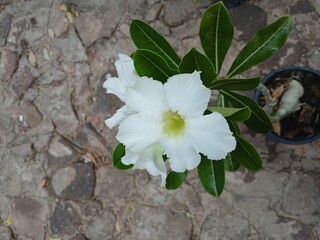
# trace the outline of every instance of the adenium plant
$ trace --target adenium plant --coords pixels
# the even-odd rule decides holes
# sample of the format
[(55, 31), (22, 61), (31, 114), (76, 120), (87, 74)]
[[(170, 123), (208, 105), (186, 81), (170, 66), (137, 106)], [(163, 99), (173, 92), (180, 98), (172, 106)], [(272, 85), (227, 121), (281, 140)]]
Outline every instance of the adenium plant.
[[(225, 170), (236, 171), (240, 165), (254, 172), (262, 168), (261, 158), (254, 146), (242, 137), (238, 127), (238, 122), (243, 122), (251, 130), (258, 133), (265, 133), (272, 130), (272, 124), (268, 116), (254, 100), (237, 92), (256, 89), (260, 82), (260, 77), (244, 78), (238, 75), (269, 57), (283, 46), (292, 28), (292, 23), (290, 17), (283, 17), (257, 32), (245, 47), (237, 55), (226, 75), (221, 76), (220, 72), (226, 55), (232, 42), (234, 30), (229, 14), (222, 2), (218, 2), (207, 9), (202, 18), (199, 34), (204, 53), (194, 48), (181, 58), (163, 36), (146, 23), (140, 20), (133, 20), (130, 26), (130, 34), (137, 49), (130, 57), (119, 53), (119, 59), (115, 62), (118, 77), (108, 77), (103, 86), (108, 93), (116, 95), (124, 104), (112, 117), (106, 120), (106, 124), (109, 128), (118, 127), (117, 139), (120, 143), (115, 149), (113, 155), (113, 166), (119, 169), (146, 169), (152, 176), (161, 176), (161, 185), (169, 189), (175, 189), (181, 186), (190, 170), (197, 168), (200, 180), (205, 190), (213, 196), (219, 196), (223, 191), (225, 180)], [(211, 90), (217, 90), (219, 94), (218, 99), (213, 106), (208, 106)]]

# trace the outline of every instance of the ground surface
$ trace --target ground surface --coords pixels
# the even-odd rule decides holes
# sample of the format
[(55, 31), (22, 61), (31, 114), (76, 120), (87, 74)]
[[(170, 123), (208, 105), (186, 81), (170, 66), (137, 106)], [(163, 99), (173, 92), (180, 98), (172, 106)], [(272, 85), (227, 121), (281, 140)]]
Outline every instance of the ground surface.
[[(165, 35), (182, 56), (192, 47), (200, 45), (197, 36), (200, 16), (209, 4), (204, 0), (198, 6), (191, 0), (170, 1), (150, 0), (71, 0), (67, 1), (49, 0), (0, 0), (0, 48), (1, 52), (0, 91), (0, 240), (18, 239), (22, 240), (63, 239), (86, 240), (124, 239), (128, 240), (195, 239), (205, 240), (218, 239), (285, 239), (314, 240), (320, 237), (320, 140), (304, 145), (291, 146), (273, 142), (262, 135), (253, 135), (244, 129), (244, 136), (254, 143), (262, 154), (265, 168), (255, 174), (244, 169), (234, 173), (227, 173), (226, 189), (220, 198), (213, 198), (203, 191), (197, 178), (196, 172), (192, 172), (181, 189), (174, 191), (167, 191), (159, 186), (160, 180), (149, 176), (145, 171), (129, 171), (123, 172), (113, 169), (110, 163), (112, 150), (116, 143), (115, 137), (116, 131), (106, 128), (103, 121), (112, 115), (121, 104), (115, 97), (106, 94), (102, 86), (106, 73), (115, 74), (114, 65), (118, 53), (130, 54), (134, 48), (129, 36), (129, 23), (134, 18), (144, 19)], [(229, 57), (229, 62), (254, 33), (258, 29), (280, 16), (291, 15), (295, 23), (293, 33), (284, 48), (276, 55), (252, 70), (251, 74), (266, 74), (272, 69), (280, 66), (299, 65), (320, 69), (320, 19), (314, 4), (318, 1), (298, 0), (287, 1), (271, 0), (251, 0), (231, 11), (236, 30), (234, 45)], [(69, 15), (61, 3), (76, 3), (72, 10), (76, 16)]]

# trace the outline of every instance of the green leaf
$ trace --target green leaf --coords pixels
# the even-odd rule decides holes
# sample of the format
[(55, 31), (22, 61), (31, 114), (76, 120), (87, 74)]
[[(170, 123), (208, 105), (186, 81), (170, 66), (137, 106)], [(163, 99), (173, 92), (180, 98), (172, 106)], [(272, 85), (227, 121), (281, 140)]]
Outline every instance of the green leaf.
[(128, 165), (126, 165), (121, 162), (121, 158), (125, 155), (125, 147), (122, 143), (118, 144), (116, 148), (114, 149), (113, 154), (113, 166), (118, 169), (123, 170), (129, 169), (133, 167), (133, 165), (132, 164)]
[(211, 83), (209, 87), (212, 89), (221, 90), (228, 90), (243, 91), (252, 90), (256, 88), (259, 85), (261, 77), (255, 77), (254, 78), (242, 79), (229, 79), (215, 80)]
[(222, 160), (209, 160), (206, 156), (202, 155), (201, 156), (201, 161), (197, 168), (199, 177), (202, 185), (207, 192), (212, 195), (217, 197), (218, 195), (219, 197), (222, 192), (224, 187), (225, 180), (225, 176), (224, 161)]
[(208, 110), (212, 112), (218, 112), (222, 114), (227, 120), (240, 121), (244, 121), (248, 119), (250, 117), (251, 113), (249, 107), (237, 108), (218, 107), (208, 107)]
[(221, 95), (222, 93), (224, 97), (233, 107), (240, 108), (242, 108), (247, 106), (250, 108), (251, 112), (250, 118), (244, 121), (244, 122), (248, 128), (258, 133), (265, 133), (269, 132), (273, 130), (273, 127), (270, 119), (266, 113), (264, 111), (255, 101), (248, 97), (229, 91), (220, 91)]
[(229, 77), (231, 77), (242, 72), (263, 61), (269, 57), (283, 46), (287, 39), (289, 34), (292, 29), (292, 21), (290, 17), (282, 17), (275, 22), (258, 31), (245, 47), (242, 49), (234, 61), (227, 75)]
[(167, 175), (166, 180), (166, 188), (169, 190), (173, 190), (179, 188), (185, 179), (188, 174), (188, 173), (187, 169), (185, 172), (176, 172), (172, 171)]
[(225, 170), (231, 171), (233, 172), (237, 170), (240, 166), (240, 164), (232, 158), (230, 153), (229, 152), (226, 158), (225, 157), (224, 164)]
[(211, 82), (215, 79), (217, 75), (214, 70), (212, 64), (208, 58), (194, 48), (192, 48), (183, 58), (179, 66), (179, 69), (181, 73), (191, 73), (195, 71), (195, 70), (200, 71), (201, 71), (201, 79), (203, 83), (206, 87), (209, 87)]
[(218, 2), (207, 9), (203, 16), (201, 21), (199, 34), (201, 42), (202, 47), (204, 51), (213, 64), (214, 69), (217, 74), (219, 73), (223, 62), (226, 55), (230, 47), (233, 37), (234, 30), (229, 13), (225, 7), (222, 2)]
[(233, 135), (240, 135), (240, 130), (236, 122), (227, 120), (228, 123), (231, 131), (235, 134)]
[(173, 48), (166, 40), (163, 36), (146, 23), (140, 20), (132, 20), (130, 27), (130, 33), (133, 41), (138, 49), (146, 49), (151, 51), (161, 56), (171, 69), (178, 70), (180, 62), (180, 58), (177, 54)]
[(262, 161), (260, 155), (257, 151), (254, 146), (253, 146), (247, 141), (243, 138), (241, 137), (239, 132), (238, 127), (234, 122), (228, 121), (231, 131), (233, 132), (237, 142), (236, 149), (230, 153), (231, 157), (231, 159), (239, 163), (246, 168), (252, 171), (256, 171), (262, 168)]
[(135, 52), (134, 57), (134, 65), (138, 75), (143, 76), (151, 77), (156, 80), (158, 80), (162, 82), (166, 82), (168, 78), (174, 75), (180, 73), (176, 70), (172, 70), (164, 60), (161, 56), (151, 51), (143, 49), (139, 49)]
[(260, 156), (255, 147), (250, 144), (250, 143), (240, 136), (236, 135), (237, 145), (235, 150), (231, 152), (231, 157), (241, 164), (243, 166), (249, 170), (254, 171), (256, 171), (262, 168), (262, 161)]

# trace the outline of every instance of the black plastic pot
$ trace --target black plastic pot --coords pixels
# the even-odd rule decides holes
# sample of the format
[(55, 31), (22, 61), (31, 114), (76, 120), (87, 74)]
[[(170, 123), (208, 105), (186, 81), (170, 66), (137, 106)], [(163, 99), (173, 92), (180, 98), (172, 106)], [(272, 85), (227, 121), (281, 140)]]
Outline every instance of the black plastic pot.
[(242, 1), (243, 0), (225, 0), (223, 1), (226, 7), (229, 8), (234, 8), (240, 5)]
[[(286, 77), (290, 78), (292, 73), (297, 74), (303, 75), (307, 76), (300, 81), (305, 90), (303, 96), (300, 98), (303, 103), (305, 98), (311, 94), (311, 86), (313, 86), (315, 81), (320, 81), (320, 72), (313, 70), (309, 68), (301, 67), (286, 67), (273, 71), (262, 79), (262, 84), (267, 85), (272, 80), (276, 78), (282, 77)], [(282, 143), (289, 144), (302, 144), (309, 143), (315, 140), (320, 138), (320, 116), (318, 113), (317, 117), (319, 117), (319, 123), (316, 124), (315, 128), (315, 132), (306, 136), (302, 136), (295, 138), (291, 139), (280, 136), (273, 132), (269, 133), (268, 136), (274, 140)], [(255, 101), (260, 105), (261, 91), (257, 90), (255, 94)], [(315, 102), (308, 102), (309, 105), (320, 107), (320, 98), (316, 99)], [(290, 124), (290, 122), (286, 121), (287, 117), (280, 121), (283, 124)]]

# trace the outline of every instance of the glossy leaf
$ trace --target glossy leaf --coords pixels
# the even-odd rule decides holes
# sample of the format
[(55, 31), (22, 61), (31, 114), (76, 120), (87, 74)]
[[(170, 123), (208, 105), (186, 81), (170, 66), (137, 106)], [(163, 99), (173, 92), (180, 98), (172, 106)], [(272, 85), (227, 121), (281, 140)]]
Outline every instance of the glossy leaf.
[(237, 108), (218, 107), (208, 107), (208, 110), (212, 112), (218, 112), (222, 114), (227, 120), (240, 121), (244, 121), (248, 119), (250, 117), (251, 113), (249, 107)]
[(256, 88), (259, 85), (261, 77), (255, 77), (254, 78), (240, 79), (229, 79), (215, 80), (211, 83), (209, 87), (212, 89), (221, 90), (228, 90), (243, 91), (252, 90)]
[(227, 10), (222, 2), (218, 2), (207, 9), (203, 16), (200, 26), (200, 30), (199, 34), (201, 42), (202, 47), (205, 53), (213, 64), (214, 69), (217, 74), (219, 73), (223, 62), (232, 42), (233, 36), (234, 31), (230, 16)]
[(236, 134), (237, 145), (235, 150), (231, 152), (231, 158), (234, 159), (247, 169), (252, 171), (256, 171), (262, 168), (262, 161), (260, 156), (255, 147), (250, 144), (250, 143), (240, 136)]
[(158, 80), (162, 82), (166, 82), (168, 78), (174, 75), (180, 73), (176, 70), (172, 70), (164, 60), (162, 57), (155, 53), (151, 51), (142, 49), (139, 49), (135, 52), (134, 57), (134, 65), (137, 72), (140, 76), (144, 76), (151, 77), (156, 80)]
[(191, 73), (195, 71), (195, 70), (200, 71), (201, 71), (201, 79), (203, 83), (206, 87), (209, 87), (211, 82), (215, 79), (217, 75), (214, 70), (211, 61), (204, 55), (198, 51), (194, 48), (192, 48), (183, 58), (179, 66), (179, 69), (181, 73)]
[(232, 158), (230, 152), (225, 159), (224, 162), (225, 171), (226, 170), (231, 171), (233, 172), (237, 170), (240, 166), (240, 164)]
[(240, 135), (240, 130), (236, 122), (228, 120), (227, 121), (231, 131), (235, 134), (233, 135)]
[(113, 154), (113, 166), (118, 169), (123, 170), (129, 169), (133, 167), (133, 165), (132, 164), (128, 165), (126, 165), (121, 162), (121, 158), (125, 155), (125, 147), (122, 143), (118, 144), (116, 148), (114, 149)]
[(225, 180), (225, 176), (224, 161), (222, 160), (209, 160), (206, 156), (202, 155), (201, 156), (201, 161), (197, 168), (200, 181), (205, 190), (210, 194), (217, 197), (218, 196), (222, 193), (224, 186)]
[(282, 17), (275, 22), (271, 24), (257, 32), (254, 36), (249, 42), (240, 52), (234, 61), (227, 75), (229, 77), (231, 77), (242, 72), (263, 61), (269, 57), (283, 46), (287, 39), (289, 34), (292, 29), (292, 21), (290, 17)]
[(166, 179), (166, 188), (169, 190), (173, 190), (179, 188), (185, 179), (188, 174), (188, 171), (182, 172), (183, 173), (171, 171), (167, 176)]
[(255, 147), (250, 144), (250, 143), (240, 136), (239, 132), (238, 127), (234, 122), (228, 121), (231, 130), (234, 134), (235, 137), (237, 141), (236, 149), (230, 153), (231, 158), (232, 160), (237, 162), (246, 168), (252, 171), (256, 171), (262, 168), (262, 161), (260, 155), (255, 148)]
[(132, 20), (130, 27), (130, 33), (133, 41), (138, 49), (146, 49), (151, 51), (161, 56), (171, 69), (178, 70), (180, 62), (180, 58), (177, 54), (173, 48), (167, 41), (164, 37), (149, 25), (141, 20)]
[(270, 119), (266, 113), (264, 111), (255, 101), (248, 97), (229, 91), (219, 91), (222, 93), (224, 97), (233, 107), (238, 108), (242, 108), (247, 106), (251, 109), (251, 114), (250, 118), (244, 121), (247, 127), (254, 131), (258, 133), (266, 133), (272, 131), (273, 127)]

